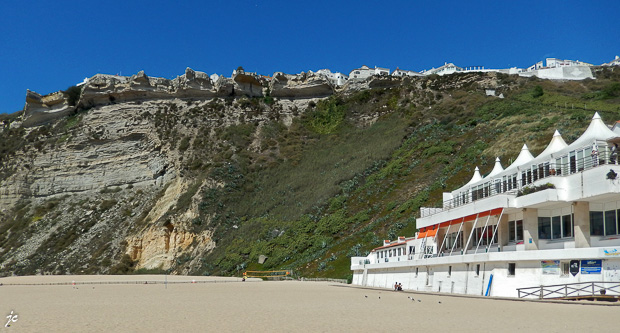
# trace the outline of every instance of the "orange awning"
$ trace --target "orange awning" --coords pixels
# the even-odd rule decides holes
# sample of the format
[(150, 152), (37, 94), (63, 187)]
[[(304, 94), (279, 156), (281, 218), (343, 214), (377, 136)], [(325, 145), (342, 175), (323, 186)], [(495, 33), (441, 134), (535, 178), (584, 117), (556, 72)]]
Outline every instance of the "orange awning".
[(500, 215), (503, 211), (503, 207), (494, 209), (478, 213), (455, 219), (454, 219), (430, 226), (421, 228), (418, 234), (418, 238), (431, 237), (435, 236), (439, 227), (447, 227), (451, 225), (460, 224), (464, 222), (474, 221), (477, 218)]
[(426, 237), (434, 237), (436, 234), (438, 229), (438, 225), (435, 225), (432, 229), (427, 231), (426, 233)]

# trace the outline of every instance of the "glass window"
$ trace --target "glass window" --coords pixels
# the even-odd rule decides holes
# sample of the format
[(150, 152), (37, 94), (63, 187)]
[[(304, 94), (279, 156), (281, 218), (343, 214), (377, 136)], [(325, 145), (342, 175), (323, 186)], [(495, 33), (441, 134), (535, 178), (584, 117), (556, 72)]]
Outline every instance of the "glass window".
[(616, 216), (616, 210), (612, 210), (608, 211), (605, 211), (605, 234), (608, 235), (615, 235), (617, 234), (616, 223), (617, 225)]
[(571, 215), (566, 215), (562, 216), (562, 225), (563, 237), (572, 237), (573, 229), (573, 225)]
[(557, 239), (561, 238), (561, 220), (560, 216), (556, 216), (552, 217), (552, 237), (553, 239)]
[(509, 263), (508, 266), (508, 276), (515, 276), (516, 274), (516, 263)]
[(620, 231), (620, 209), (618, 209), (617, 212), (616, 216), (617, 220), (617, 231)]
[(551, 239), (551, 218), (549, 217), (539, 217), (538, 219), (539, 233), (539, 239)]
[(513, 175), (513, 184), (512, 188), (516, 189), (517, 187), (517, 175), (515, 175), (517, 174)]
[(516, 241), (516, 221), (509, 221), (508, 225), (509, 227), (509, 241)]
[(523, 241), (524, 237), (523, 236), (523, 222), (522, 220), (518, 220), (517, 222), (516, 220), (516, 227), (517, 241)]
[(591, 211), (590, 214), (590, 229), (591, 235), (596, 236), (600, 236), (604, 235), (604, 222), (603, 224), (604, 219), (603, 212), (601, 211)]

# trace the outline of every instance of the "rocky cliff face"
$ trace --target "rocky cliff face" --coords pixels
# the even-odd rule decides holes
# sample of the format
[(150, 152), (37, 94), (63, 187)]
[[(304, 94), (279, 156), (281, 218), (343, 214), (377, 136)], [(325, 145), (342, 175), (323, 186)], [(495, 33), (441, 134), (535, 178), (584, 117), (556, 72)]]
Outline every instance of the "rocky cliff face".
[[(353, 98), (350, 124), (361, 127), (370, 126), (383, 116), (399, 108), (399, 100), (427, 106), (438, 98), (433, 86), (441, 79), (454, 87), (480, 81), (472, 76), (451, 80), (444, 79), (373, 78), (337, 89), (324, 77), (311, 73), (295, 75), (276, 73), (271, 80), (248, 73), (237, 73), (231, 78), (219, 78), (214, 81), (205, 74), (188, 68), (184, 74), (172, 80), (149, 77), (143, 72), (127, 77), (98, 74), (86, 81), (77, 100), (72, 102), (69, 92), (60, 92), (44, 96), (28, 91), (25, 111), (22, 118), (3, 123), (1, 135), (9, 142), (8, 154), (0, 159), (0, 273), (121, 273), (138, 269), (171, 270), (179, 274), (209, 271), (212, 264), (204, 261), (205, 254), (215, 250), (219, 232), (237, 230), (243, 221), (220, 210), (222, 193), (253, 191), (258, 182), (243, 178), (248, 172), (291, 160), (293, 165), (299, 161), (300, 147), (313, 140), (312, 133), (298, 130), (305, 121), (320, 127), (331, 121), (338, 125), (344, 116), (338, 98), (326, 105), (319, 102), (337, 92), (350, 95), (360, 90), (376, 88), (385, 89), (376, 94), (366, 93)], [(484, 84), (497, 86), (497, 79), (489, 76)], [(276, 230), (264, 237), (270, 239), (283, 233)], [(404, 81), (412, 88), (397, 90)], [(272, 198), (263, 198), (271, 205), (277, 205)], [(240, 166), (247, 169), (245, 173), (237, 170)], [(281, 191), (294, 191), (283, 186)], [(321, 238), (316, 244), (326, 244)]]
[[(169, 269), (192, 253), (201, 253), (213, 249), (212, 230), (195, 231), (191, 223), (198, 215), (198, 201), (202, 193), (212, 187), (223, 186), (191, 170), (192, 166), (214, 163), (231, 143), (217, 136), (220, 131), (245, 124), (253, 124), (251, 137), (260, 135), (261, 124), (276, 117), (286, 125), (316, 97), (327, 97), (333, 90), (325, 80), (315, 76), (309, 79), (289, 75), (290, 83), (282, 82), (275, 88), (253, 75), (241, 73), (231, 78), (219, 78), (215, 83), (205, 74), (188, 68), (184, 74), (172, 80), (148, 77), (143, 72), (127, 77), (98, 74), (88, 79), (75, 106), (70, 106), (68, 93), (60, 92), (44, 96), (28, 91), (24, 116), (3, 127), (24, 127), (22, 134), (30, 144), (16, 150), (9, 160), (4, 161), (0, 168), (5, 171), (0, 179), (0, 204), (5, 214), (18, 203), (24, 215), (17, 220), (2, 214), (3, 220), (28, 225), (37, 236), (14, 243), (7, 236), (0, 250), (0, 270), (21, 273), (113, 272), (127, 267), (115, 267), (112, 263), (122, 263), (122, 253), (132, 260), (132, 269)], [(268, 89), (277, 96), (286, 95), (287, 99), (266, 105), (260, 99)], [(56, 254), (36, 261), (41, 251), (50, 251)], [(193, 197), (187, 197), (187, 190), (193, 186)], [(66, 243), (61, 239), (68, 234), (72, 235)], [(204, 150), (199, 157), (194, 152), (199, 149)]]

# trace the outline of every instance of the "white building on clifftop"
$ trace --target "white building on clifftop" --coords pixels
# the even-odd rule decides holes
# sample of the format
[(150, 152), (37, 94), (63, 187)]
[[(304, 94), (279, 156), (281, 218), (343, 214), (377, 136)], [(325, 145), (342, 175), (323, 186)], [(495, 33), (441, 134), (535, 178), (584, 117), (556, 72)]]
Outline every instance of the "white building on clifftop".
[(321, 69), (316, 72), (316, 73), (322, 75), (328, 79), (331, 83), (337, 86), (341, 86), (345, 84), (348, 80), (350, 78), (346, 75), (342, 73), (336, 72), (334, 73), (330, 71), (332, 70), (326, 69)]
[(390, 75), (390, 70), (386, 68), (377, 67), (373, 68), (363, 65), (362, 67), (352, 70), (349, 75), (349, 79), (362, 80), (372, 76), (386, 76)]

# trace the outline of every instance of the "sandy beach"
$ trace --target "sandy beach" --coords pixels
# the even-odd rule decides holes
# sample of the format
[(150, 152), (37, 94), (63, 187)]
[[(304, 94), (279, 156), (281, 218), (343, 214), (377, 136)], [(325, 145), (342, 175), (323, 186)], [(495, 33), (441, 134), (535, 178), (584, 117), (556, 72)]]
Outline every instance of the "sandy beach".
[[(167, 276), (168, 284), (164, 284), (164, 276), (45, 276), (0, 278), (0, 296), (1, 332), (142, 332), (187, 331), (191, 332), (234, 331), (263, 332), (361, 332), (399, 330), (422, 330), (470, 332), (542, 330), (552, 332), (587, 330), (592, 331), (615, 331), (619, 325), (615, 316), (620, 310), (617, 306), (602, 306), (591, 303), (566, 304), (458, 297), (386, 290), (371, 290), (324, 282), (275, 281), (265, 282), (258, 280), (242, 282), (236, 278)], [(12, 313), (16, 316), (10, 327), (4, 327)], [(107, 282), (125, 282), (125, 284), (103, 284)]]

